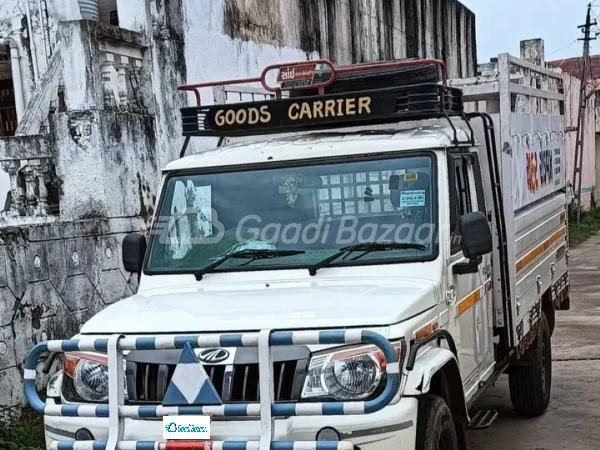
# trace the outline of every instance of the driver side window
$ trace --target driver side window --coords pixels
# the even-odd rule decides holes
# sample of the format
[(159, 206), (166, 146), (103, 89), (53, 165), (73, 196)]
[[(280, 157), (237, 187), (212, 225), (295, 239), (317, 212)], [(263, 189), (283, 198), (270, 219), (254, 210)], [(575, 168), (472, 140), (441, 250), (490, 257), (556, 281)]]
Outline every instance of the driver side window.
[(449, 172), (450, 211), (451, 249), (451, 254), (454, 255), (461, 252), (459, 223), (458, 219), (463, 215), (473, 212), (473, 208), (471, 192), (472, 187), (470, 181), (469, 174), (470, 158), (462, 156), (449, 156)]

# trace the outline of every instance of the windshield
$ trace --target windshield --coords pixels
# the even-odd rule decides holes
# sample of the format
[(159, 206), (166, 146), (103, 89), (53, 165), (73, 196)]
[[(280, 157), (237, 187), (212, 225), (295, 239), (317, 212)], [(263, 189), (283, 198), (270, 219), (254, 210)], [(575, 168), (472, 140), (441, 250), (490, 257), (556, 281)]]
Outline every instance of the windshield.
[[(166, 181), (160, 208), (152, 233), (146, 273), (195, 273), (212, 264), (218, 271), (237, 270), (280, 269), (310, 267), (350, 246), (375, 242), (421, 244), (396, 246), (383, 251), (349, 252), (331, 262), (331, 266), (431, 260), (435, 255), (435, 192), (434, 159), (426, 155), (323, 163), (220, 173), (171, 175)], [(250, 252), (261, 257), (225, 257), (237, 252)]]

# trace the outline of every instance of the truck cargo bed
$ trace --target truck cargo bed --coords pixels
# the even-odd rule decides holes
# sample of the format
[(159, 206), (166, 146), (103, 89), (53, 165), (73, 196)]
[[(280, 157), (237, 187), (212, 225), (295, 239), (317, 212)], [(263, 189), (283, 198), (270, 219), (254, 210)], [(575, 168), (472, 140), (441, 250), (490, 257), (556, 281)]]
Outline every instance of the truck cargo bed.
[[(542, 299), (544, 295), (555, 295), (551, 287), (563, 278), (568, 286), (567, 257), (567, 224), (564, 104), (561, 72), (539, 67), (506, 54), (499, 56), (497, 71), (494, 75), (463, 80), (451, 80), (450, 84), (463, 89), (466, 110), (483, 111), (491, 115), (496, 131), (497, 156), (500, 167), (505, 219), (511, 315), (513, 319), (513, 346), (524, 348), (542, 311)], [(495, 296), (494, 320), (495, 326), (504, 326), (505, 317), (502, 313), (505, 302), (500, 284), (501, 277), (498, 256), (495, 255), (494, 268)], [(484, 142), (484, 128), (473, 123), (478, 142)], [(492, 188), (488, 179), (488, 191)]]

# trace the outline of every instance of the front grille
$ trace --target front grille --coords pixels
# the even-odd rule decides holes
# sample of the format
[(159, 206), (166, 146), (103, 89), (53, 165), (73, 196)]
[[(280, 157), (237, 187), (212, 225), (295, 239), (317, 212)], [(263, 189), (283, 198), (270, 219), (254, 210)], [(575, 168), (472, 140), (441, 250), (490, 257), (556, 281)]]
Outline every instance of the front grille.
[[(259, 373), (258, 364), (248, 364), (234, 367), (231, 388), (231, 401), (256, 402), (260, 401), (259, 390)], [(297, 400), (297, 398), (293, 398), (293, 387), (297, 365), (297, 361), (274, 362), (274, 400), (279, 402)]]
[[(259, 376), (258, 363), (222, 365), (205, 365), (204, 367), (216, 390), (225, 403), (240, 402), (250, 403), (259, 401)], [(128, 398), (130, 403), (140, 403), (161, 404), (174, 372), (176, 365), (135, 362), (129, 362), (127, 366)], [(305, 361), (275, 361), (273, 366), (274, 382), (274, 399), (278, 402), (298, 401), (304, 370)]]

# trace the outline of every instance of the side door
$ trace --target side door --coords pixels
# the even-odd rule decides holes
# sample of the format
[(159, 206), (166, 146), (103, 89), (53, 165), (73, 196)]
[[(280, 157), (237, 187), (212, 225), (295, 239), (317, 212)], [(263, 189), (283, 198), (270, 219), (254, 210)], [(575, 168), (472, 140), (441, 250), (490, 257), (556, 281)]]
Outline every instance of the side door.
[(449, 170), (451, 253), (447, 271), (448, 288), (452, 294), (452, 303), (450, 307), (450, 326), (458, 350), (459, 364), (467, 398), (471, 397), (477, 390), (482, 367), (485, 363), (488, 322), (483, 300), (487, 298), (491, 299), (491, 288), (484, 286), (484, 280), (490, 278), (484, 274), (491, 269), (489, 255), (483, 257), (476, 273), (457, 274), (455, 269), (457, 265), (469, 262), (463, 254), (460, 240), (459, 217), (478, 210), (485, 212), (485, 203), (482, 196), (481, 177), (479, 171), (475, 177), (474, 166), (475, 159), (470, 153), (449, 155)]

